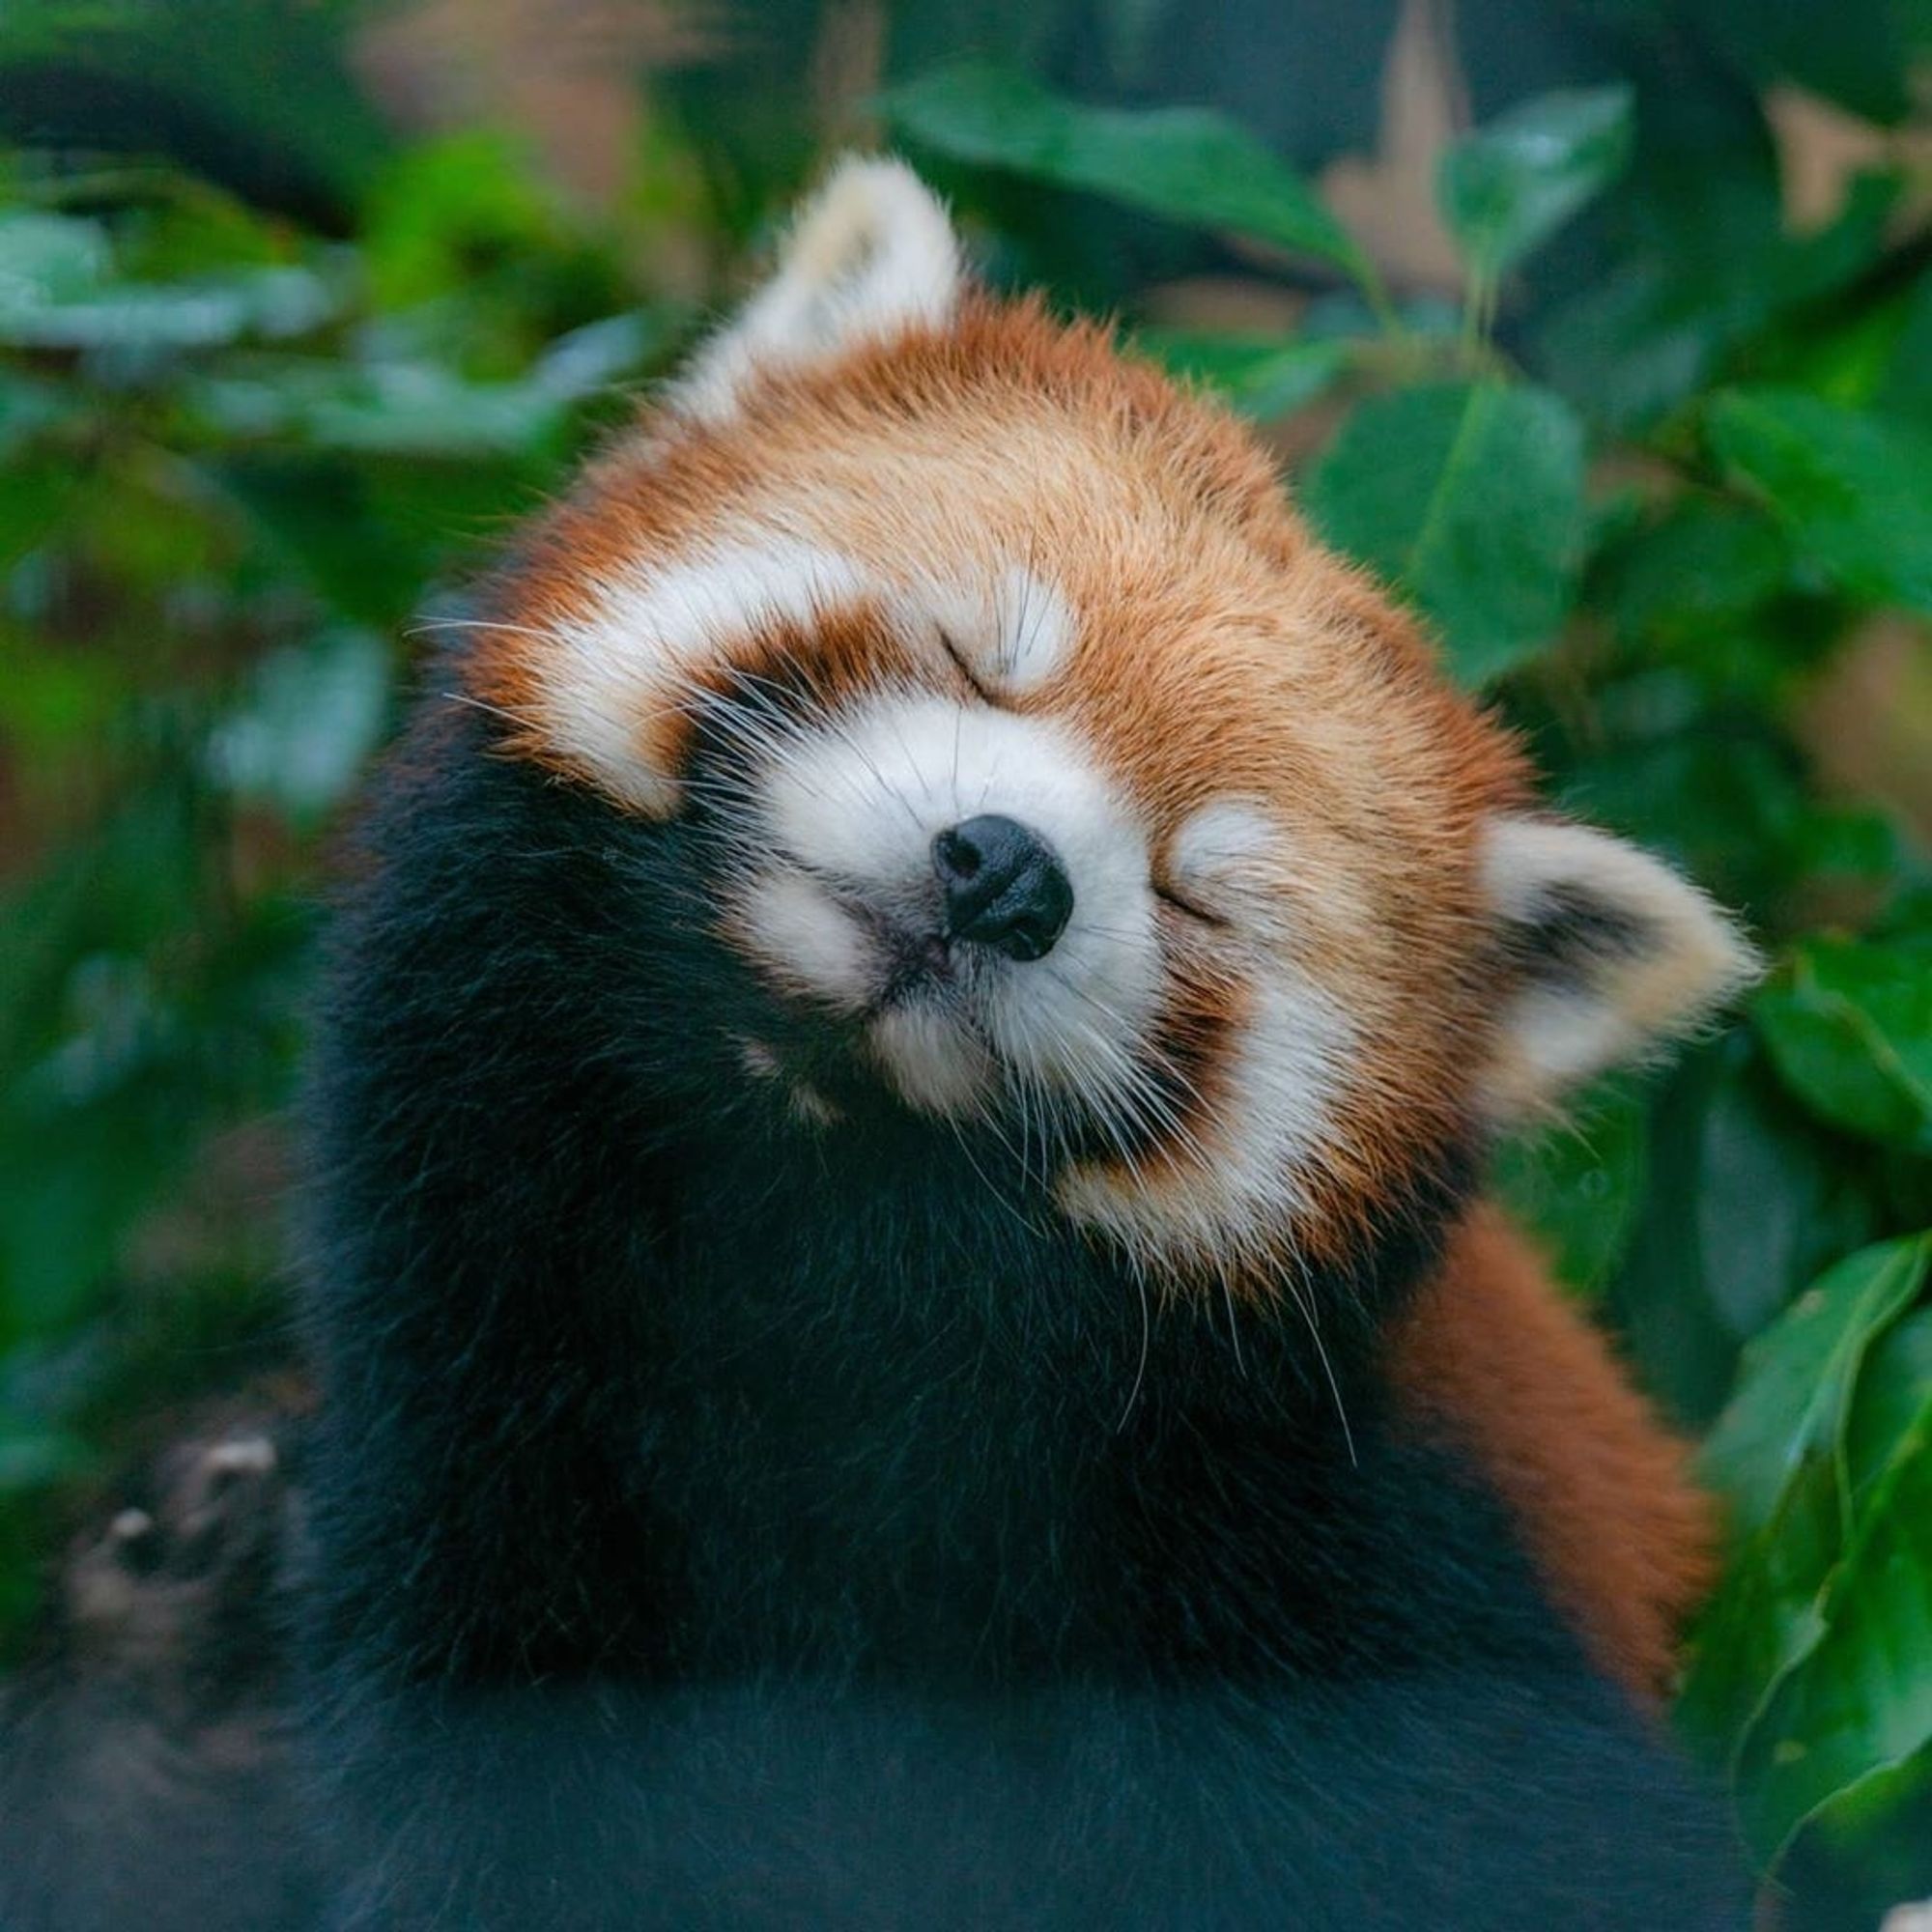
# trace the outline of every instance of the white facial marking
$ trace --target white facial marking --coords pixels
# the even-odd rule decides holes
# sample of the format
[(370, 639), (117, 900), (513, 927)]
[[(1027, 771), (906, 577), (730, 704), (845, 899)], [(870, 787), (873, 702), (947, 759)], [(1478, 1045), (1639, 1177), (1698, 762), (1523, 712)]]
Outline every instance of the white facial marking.
[(814, 881), (800, 872), (770, 870), (756, 875), (744, 890), (732, 925), (778, 988), (848, 1013), (862, 1010), (877, 993), (878, 968), (872, 947), (856, 920)]
[[(1087, 747), (1062, 724), (918, 692), (886, 693), (821, 726), (809, 726), (758, 777), (759, 822), (777, 850), (807, 869), (788, 893), (744, 908), (740, 920), (761, 957), (782, 965), (793, 985), (814, 977), (798, 939), (809, 903), (816, 923), (829, 913), (844, 922), (838, 944), (825, 959), (824, 998), (849, 1001), (859, 952), (873, 945), (809, 876), (826, 874), (916, 938), (938, 931), (943, 909), (931, 851), (937, 834), (980, 814), (1003, 814), (1035, 831), (1054, 848), (1073, 890), (1071, 916), (1045, 958), (1022, 963), (988, 955), (963, 960), (952, 995), (966, 1012), (936, 997), (891, 1009), (875, 1021), (875, 1049), (916, 1104), (949, 1106), (983, 1086), (987, 1047), (1024, 1082), (1102, 1099), (1131, 1080), (1130, 1057), (1157, 999), (1160, 971), (1145, 838), (1135, 814), (1099, 770)], [(875, 957), (869, 971), (874, 995), (883, 988), (889, 965)]]
[(598, 585), (591, 614), (552, 625), (559, 650), (547, 667), (539, 706), (550, 741), (617, 799), (654, 816), (674, 811), (678, 796), (675, 776), (647, 759), (639, 734), (647, 722), (689, 700), (693, 673), (727, 661), (730, 646), (753, 631), (777, 621), (807, 626), (867, 588), (860, 568), (840, 554), (753, 528), (736, 537), (659, 563), (638, 563)]
[(764, 1042), (750, 1037), (740, 1037), (735, 1040), (741, 1063), (749, 1074), (762, 1083), (783, 1083), (791, 1111), (797, 1119), (815, 1127), (825, 1127), (842, 1118), (838, 1109), (816, 1089), (803, 1080), (787, 1077), (785, 1068), (775, 1051)]
[(842, 1118), (840, 1110), (810, 1085), (803, 1081), (797, 1081), (792, 1084), (791, 1102), (793, 1113), (807, 1124), (820, 1128), (834, 1124)]
[(916, 626), (921, 618), (937, 625), (983, 689), (996, 695), (1025, 696), (1040, 689), (1062, 669), (1071, 655), (1077, 635), (1074, 616), (1057, 588), (1029, 570), (1011, 564), (991, 579), (970, 579), (923, 587), (908, 605), (908, 621)]
[(1285, 835), (1258, 805), (1226, 799), (1200, 808), (1183, 822), (1168, 844), (1167, 863), (1173, 890), (1191, 905), (1226, 923), (1213, 941), (1221, 965), (1238, 986), (1238, 1016), (1230, 1030), (1227, 1056), (1216, 1068), (1217, 1095), (1209, 1117), (1190, 1122), (1188, 1142), (1165, 1146), (1181, 1156), (1178, 1168), (1145, 1185), (1119, 1168), (1072, 1171), (1060, 1189), (1067, 1211), (1133, 1245), (1211, 1264), (1229, 1261), (1254, 1231), (1279, 1228), (1307, 1208), (1306, 1181), (1330, 1136), (1335, 1104), (1355, 1046), (1355, 1029), (1342, 1006), (1293, 959), (1291, 909), (1279, 877), (1290, 857)]
[(1189, 903), (1232, 923), (1252, 920), (1274, 923), (1281, 909), (1273, 876), (1281, 865), (1286, 839), (1259, 807), (1236, 801), (1218, 801), (1199, 809), (1183, 822), (1171, 840), (1167, 860), (1172, 885)]
[(927, 1004), (904, 1004), (886, 1009), (870, 1025), (870, 1045), (877, 1062), (909, 1104), (931, 1115), (953, 1116), (969, 1110), (988, 1093), (996, 1072), (986, 1050), (957, 1019)]
[(728, 327), (700, 350), (669, 394), (673, 408), (694, 418), (716, 420), (731, 415), (759, 374), (830, 362), (855, 349), (916, 326), (942, 327), (955, 310), (963, 278), (957, 242), (942, 205), (902, 162), (848, 157), (800, 214), (775, 272)]
[(1333, 1107), (1354, 1050), (1354, 1029), (1343, 1009), (1307, 975), (1278, 959), (1254, 970), (1245, 1018), (1235, 1028), (1232, 1058), (1218, 1072), (1223, 1086), (1209, 1120), (1196, 1123), (1197, 1143), (1181, 1147), (1179, 1166), (1147, 1179), (1121, 1166), (1074, 1168), (1062, 1178), (1058, 1191), (1063, 1206), (1074, 1219), (1107, 1232), (1132, 1249), (1214, 1266), (1235, 1262), (1249, 1239), (1260, 1245), (1307, 1208), (1306, 1179), (1318, 1163), (1331, 1132)]
[(274, 1444), (264, 1435), (246, 1435), (228, 1438), (213, 1446), (203, 1459), (203, 1466), (208, 1470), (219, 1474), (265, 1474), (276, 1468), (278, 1458)]
[(939, 650), (935, 632), (945, 636), (987, 690), (1020, 694), (1049, 679), (1070, 650), (1073, 626), (1060, 592), (1031, 573), (1011, 567), (992, 578), (896, 587), (845, 554), (746, 523), (701, 549), (624, 568), (594, 586), (589, 614), (554, 620), (549, 629), (558, 650), (544, 660), (537, 707), (547, 740), (620, 802), (652, 816), (668, 816), (679, 805), (677, 777), (650, 755), (643, 730), (651, 721), (691, 700), (695, 676), (729, 662), (732, 647), (759, 629), (781, 623), (809, 630), (838, 609), (867, 597), (891, 605), (916, 655)]
[(741, 1061), (747, 1071), (755, 1078), (768, 1081), (779, 1078), (781, 1070), (779, 1060), (770, 1047), (755, 1038), (742, 1037), (737, 1042)]
[[(1222, 800), (1194, 812), (1171, 839), (1165, 863), (1185, 897), (1227, 923), (1208, 941), (1237, 1003), (1208, 1112), (1174, 1121), (1147, 1072), (1165, 975), (1143, 824), (1080, 738), (1061, 722), (912, 689), (885, 692), (826, 721), (805, 721), (753, 773), (753, 842), (776, 852), (743, 897), (734, 922), (775, 985), (864, 1018), (869, 1053), (908, 1105), (948, 1118), (967, 1117), (1013, 1091), (1076, 1100), (1086, 1117), (1146, 1139), (1157, 1153), (1144, 1166), (1123, 1159), (1067, 1169), (1057, 1187), (1068, 1216), (1151, 1258), (1179, 1256), (1211, 1268), (1272, 1253), (1272, 1238), (1310, 1208), (1309, 1181), (1332, 1149), (1336, 1109), (1360, 1045), (1348, 1012), (1297, 961), (1282, 868), (1293, 861), (1284, 832), (1254, 803)], [(930, 851), (937, 833), (989, 811), (1013, 818), (1050, 842), (1073, 885), (1073, 912), (1054, 947), (1038, 961), (1013, 962), (976, 949), (954, 949), (952, 978), (879, 1003), (909, 950), (892, 957), (891, 927), (917, 941), (939, 930), (943, 907)]]

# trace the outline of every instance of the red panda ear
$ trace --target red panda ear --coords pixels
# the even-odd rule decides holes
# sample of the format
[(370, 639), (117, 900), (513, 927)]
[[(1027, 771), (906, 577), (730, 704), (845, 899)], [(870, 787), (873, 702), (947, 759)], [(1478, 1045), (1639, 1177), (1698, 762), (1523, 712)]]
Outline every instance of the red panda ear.
[(893, 159), (851, 156), (842, 161), (796, 218), (774, 274), (723, 330), (700, 349), (670, 395), (686, 414), (715, 420), (731, 414), (747, 385), (761, 373), (810, 367), (915, 326), (943, 326), (954, 312), (964, 278), (957, 241), (942, 204), (904, 164)]
[(1726, 915), (1663, 863), (1615, 838), (1581, 825), (1543, 817), (1497, 815), (1485, 828), (1481, 875), (1505, 966), (1507, 992), (1482, 1098), (1492, 1119), (1505, 1122), (1549, 1106), (1568, 1089), (1608, 1066), (1641, 1058), (1694, 1027), (1757, 975), (1759, 958)]

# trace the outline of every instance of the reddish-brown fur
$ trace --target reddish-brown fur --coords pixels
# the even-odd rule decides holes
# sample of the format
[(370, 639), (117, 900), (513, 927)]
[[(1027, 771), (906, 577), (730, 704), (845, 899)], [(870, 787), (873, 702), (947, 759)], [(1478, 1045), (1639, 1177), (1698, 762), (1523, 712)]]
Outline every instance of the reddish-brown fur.
[(1712, 1504), (1692, 1484), (1687, 1450), (1632, 1386), (1600, 1332), (1556, 1291), (1526, 1239), (1495, 1209), (1483, 1206), (1457, 1230), (1439, 1270), (1396, 1333), (1395, 1368), (1403, 1393), (1419, 1415), (1480, 1463), (1517, 1515), (1555, 1601), (1576, 1620), (1601, 1665), (1643, 1700), (1660, 1700), (1670, 1684), (1680, 1628), (1715, 1579), (1716, 1531)]

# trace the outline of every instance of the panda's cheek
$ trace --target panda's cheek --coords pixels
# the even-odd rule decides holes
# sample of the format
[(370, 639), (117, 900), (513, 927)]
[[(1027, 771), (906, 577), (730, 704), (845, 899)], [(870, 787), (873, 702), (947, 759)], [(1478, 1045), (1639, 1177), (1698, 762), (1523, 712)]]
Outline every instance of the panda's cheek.
[(734, 897), (720, 925), (724, 942), (779, 993), (810, 1002), (836, 1014), (854, 1015), (864, 1010), (875, 997), (880, 973), (876, 946), (861, 922), (817, 883), (797, 871), (772, 870), (754, 875)]

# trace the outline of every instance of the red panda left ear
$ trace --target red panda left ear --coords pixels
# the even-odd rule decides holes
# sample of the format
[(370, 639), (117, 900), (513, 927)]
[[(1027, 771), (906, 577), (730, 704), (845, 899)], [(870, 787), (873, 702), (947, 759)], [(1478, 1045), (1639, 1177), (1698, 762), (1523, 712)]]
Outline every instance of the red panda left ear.
[(854, 349), (919, 326), (943, 326), (954, 312), (964, 279), (958, 243), (942, 204), (906, 165), (891, 158), (847, 156), (797, 216), (773, 275), (723, 330), (703, 346), (669, 393), (672, 404), (687, 414), (711, 421), (728, 416), (753, 380), (762, 373), (800, 369), (832, 361)]
[(1482, 1096), (1491, 1118), (1503, 1122), (1548, 1107), (1569, 1089), (1606, 1067), (1643, 1058), (1664, 1041), (1689, 1032), (1757, 976), (1761, 962), (1730, 919), (1690, 884), (1654, 857), (1611, 836), (1576, 823), (1533, 816), (1496, 815), (1485, 827), (1481, 873), (1502, 960), (1505, 1003)]

